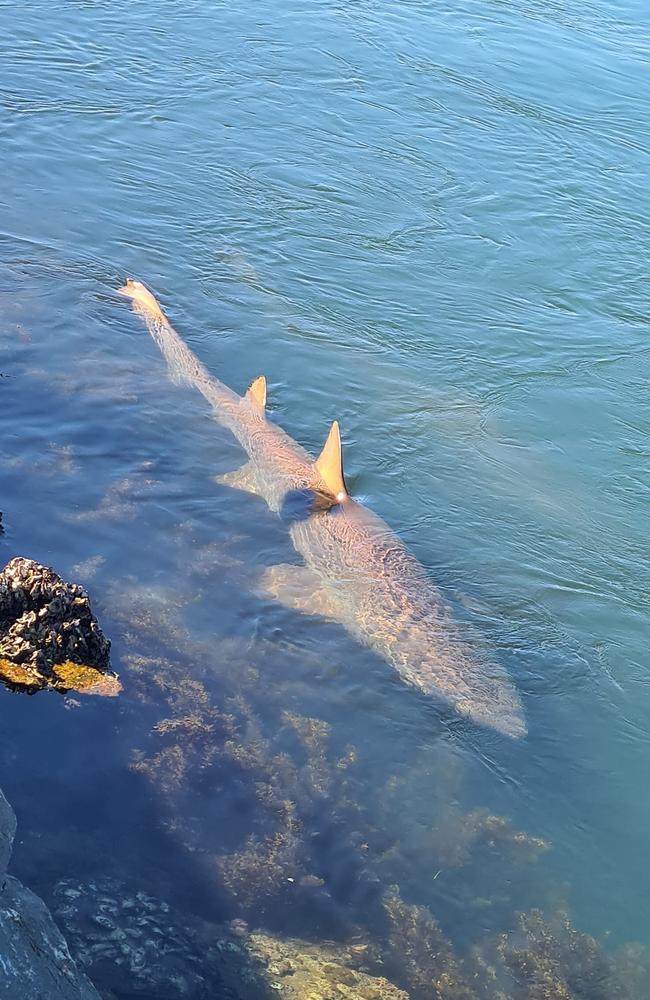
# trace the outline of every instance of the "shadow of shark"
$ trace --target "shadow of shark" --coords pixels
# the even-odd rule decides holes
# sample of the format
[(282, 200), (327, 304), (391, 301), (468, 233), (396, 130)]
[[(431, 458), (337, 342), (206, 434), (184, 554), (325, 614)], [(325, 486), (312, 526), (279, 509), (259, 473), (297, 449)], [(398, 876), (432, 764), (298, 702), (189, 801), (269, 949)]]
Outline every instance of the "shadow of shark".
[(230, 429), (250, 459), (241, 469), (220, 478), (225, 485), (259, 495), (285, 521), (294, 546), (304, 561), (304, 566), (276, 566), (265, 570), (262, 589), (289, 607), (338, 621), (357, 639), (383, 656), (407, 683), (450, 704), (460, 715), (514, 738), (524, 737), (526, 730), (521, 701), (504, 668), (472, 647), (464, 638), (448, 604), (421, 566), (382, 519), (349, 496), (344, 478), (339, 427), (334, 421), (320, 456), (315, 460), (266, 415), (266, 380), (263, 375), (254, 380), (243, 397), (234, 392), (210, 374), (171, 326), (156, 299), (142, 283), (129, 278), (119, 292), (132, 300), (134, 310), (142, 318), (166, 360), (173, 376), (194, 385), (213, 407), (218, 421)]

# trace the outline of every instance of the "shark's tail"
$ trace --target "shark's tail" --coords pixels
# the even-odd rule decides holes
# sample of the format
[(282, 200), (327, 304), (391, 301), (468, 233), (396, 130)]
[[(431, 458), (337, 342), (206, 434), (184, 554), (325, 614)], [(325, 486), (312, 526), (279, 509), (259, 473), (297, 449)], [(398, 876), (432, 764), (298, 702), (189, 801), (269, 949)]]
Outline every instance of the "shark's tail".
[(160, 349), (167, 362), (170, 374), (174, 381), (195, 386), (213, 406), (218, 416), (226, 416), (222, 411), (230, 409), (238, 397), (217, 379), (213, 377), (185, 343), (171, 325), (156, 298), (140, 281), (128, 278), (123, 286), (117, 292), (132, 300), (134, 311), (144, 322), (151, 336)]
[(142, 310), (160, 320), (166, 321), (166, 318), (160, 305), (153, 294), (148, 290), (144, 284), (132, 278), (127, 278), (124, 286), (118, 289), (118, 293), (133, 300), (134, 308), (139, 306)]

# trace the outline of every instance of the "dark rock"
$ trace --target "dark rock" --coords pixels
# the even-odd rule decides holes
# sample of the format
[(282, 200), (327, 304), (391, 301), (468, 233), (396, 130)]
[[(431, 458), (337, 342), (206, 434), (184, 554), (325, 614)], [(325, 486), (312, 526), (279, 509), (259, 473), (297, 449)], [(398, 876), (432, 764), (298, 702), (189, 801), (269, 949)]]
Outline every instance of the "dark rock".
[(12, 808), (0, 790), (0, 880), (6, 871), (11, 855), (16, 829), (16, 818)]
[(16, 828), (16, 820), (12, 808), (0, 791), (0, 996), (9, 1000), (100, 1000), (99, 995), (85, 975), (80, 973), (71, 957), (66, 943), (42, 900), (15, 879), (4, 874), (9, 860)]
[(109, 671), (110, 642), (104, 635), (91, 609), (88, 596), (81, 586), (66, 582), (52, 570), (32, 560), (18, 557), (11, 560), (0, 574), (0, 677), (10, 686), (31, 692), (49, 686), (62, 691), (73, 689), (82, 692), (109, 695), (117, 694), (120, 689), (116, 676)]
[(17, 1000), (99, 1000), (99, 995), (85, 975), (81, 974), (71, 957), (64, 939), (53, 920), (43, 901), (14, 878), (5, 875), (0, 892), (0, 995)]

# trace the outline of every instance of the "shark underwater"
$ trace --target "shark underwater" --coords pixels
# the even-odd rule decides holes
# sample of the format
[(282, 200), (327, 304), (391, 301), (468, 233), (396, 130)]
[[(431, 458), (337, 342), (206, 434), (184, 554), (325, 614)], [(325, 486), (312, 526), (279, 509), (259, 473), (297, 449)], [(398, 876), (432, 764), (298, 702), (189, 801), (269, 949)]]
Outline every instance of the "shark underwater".
[(382, 519), (349, 495), (344, 476), (339, 425), (334, 421), (320, 456), (315, 460), (270, 418), (266, 411), (266, 378), (256, 377), (242, 397), (212, 376), (175, 331), (153, 294), (140, 282), (129, 278), (119, 292), (128, 297), (164, 356), (172, 374), (194, 386), (213, 407), (216, 419), (233, 433), (249, 457), (243, 468), (220, 479), (227, 485), (259, 495), (286, 522), (292, 542), (305, 564), (271, 567), (263, 576), (264, 590), (289, 607), (337, 621), (360, 642), (374, 650), (396, 670), (402, 680), (452, 707), (455, 712), (475, 723), (517, 739), (527, 734), (520, 697), (503, 667), (465, 640), (448, 604), (423, 567)]

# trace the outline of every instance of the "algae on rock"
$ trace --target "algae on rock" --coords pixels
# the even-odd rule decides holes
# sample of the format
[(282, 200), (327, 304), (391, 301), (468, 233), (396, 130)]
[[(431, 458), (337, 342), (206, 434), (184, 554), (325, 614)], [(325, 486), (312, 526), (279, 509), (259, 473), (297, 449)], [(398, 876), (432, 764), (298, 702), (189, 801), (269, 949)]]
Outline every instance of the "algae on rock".
[(386, 978), (358, 968), (359, 956), (351, 949), (331, 943), (316, 944), (294, 939), (279, 939), (266, 933), (256, 932), (246, 937), (243, 942), (246, 963), (251, 962), (255, 977), (243, 979), (240, 973), (234, 977), (241, 1000), (259, 1000), (259, 984), (266, 985), (276, 996), (285, 1000), (409, 1000), (409, 995)]

